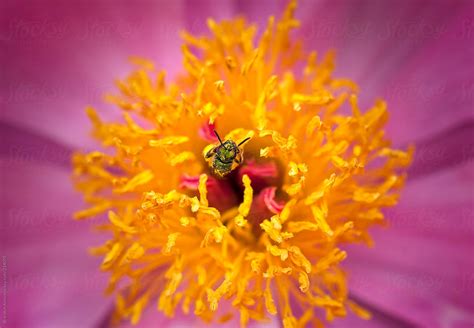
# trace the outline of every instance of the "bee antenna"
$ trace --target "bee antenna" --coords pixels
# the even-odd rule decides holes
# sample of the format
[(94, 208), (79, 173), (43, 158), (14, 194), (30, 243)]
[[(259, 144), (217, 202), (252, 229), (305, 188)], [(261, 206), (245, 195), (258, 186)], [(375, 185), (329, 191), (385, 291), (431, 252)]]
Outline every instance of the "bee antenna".
[(249, 140), (250, 139), (252, 138), (250, 137), (248, 137), (246, 138), (237, 145), (239, 146), (243, 144)]
[(216, 130), (214, 130), (214, 132), (218, 139), (221, 145), (223, 144), (221, 139)]

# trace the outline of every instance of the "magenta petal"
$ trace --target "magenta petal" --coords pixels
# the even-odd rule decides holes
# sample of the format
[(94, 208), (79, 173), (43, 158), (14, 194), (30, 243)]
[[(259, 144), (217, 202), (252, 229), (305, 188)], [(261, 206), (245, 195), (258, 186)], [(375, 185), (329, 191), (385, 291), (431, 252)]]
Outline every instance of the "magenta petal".
[(82, 206), (77, 195), (72, 191), (69, 172), (41, 164), (15, 163), (2, 159), (0, 168), (2, 173), (1, 203), (2, 223), (2, 242), (7, 263), (8, 291), (7, 318), (7, 327), (92, 327), (102, 315), (110, 301), (103, 296), (103, 290), (106, 285), (107, 276), (98, 270), (100, 259), (91, 257), (87, 252), (88, 247), (100, 245), (104, 239), (97, 234), (90, 233), (92, 222), (77, 222), (72, 219), (72, 212)]
[(287, 2), (281, 0), (273, 1), (262, 1), (242, 0), (234, 1), (235, 9), (237, 13), (244, 16), (247, 20), (249, 22), (257, 24), (259, 28), (259, 32), (262, 32), (265, 28), (268, 22), (268, 17), (272, 15), (279, 17), (283, 11)]
[(68, 3), (46, 0), (42, 1), (9, 1), (3, 9), (6, 29), (1, 36), (8, 50), (6, 59), (3, 63), (1, 103), (5, 109), (2, 113), (2, 120), (29, 128), (53, 139), (61, 140), (65, 144), (83, 147), (92, 143), (89, 133), (91, 126), (84, 109), (87, 105), (96, 106), (101, 114), (111, 116), (110, 105), (104, 105), (102, 97), (106, 92), (116, 92), (113, 81), (128, 74), (132, 68), (128, 62), (129, 56), (135, 55), (149, 58), (155, 61), (157, 67), (166, 69), (170, 78), (181, 68), (179, 30), (184, 27), (182, 21), (182, 5), (178, 2), (162, 1), (158, 2), (142, 1), (138, 3), (123, 1), (96, 1), (92, 4), (86, 1), (75, 1)]
[(12, 164), (20, 164), (24, 163), (29, 164), (48, 163), (64, 167), (69, 167), (71, 160), (72, 150), (67, 147), (44, 136), (35, 134), (33, 131), (14, 126), (4, 122), (0, 122), (0, 135), (2, 142), (0, 145), (0, 156)]
[(348, 328), (346, 327), (355, 328), (391, 328), (412, 327), (416, 326), (411, 322), (407, 321), (397, 316), (390, 313), (385, 312), (371, 305), (366, 303), (362, 300), (351, 297), (351, 299), (361, 306), (362, 306), (372, 314), (370, 320), (366, 320), (359, 317), (353, 313), (349, 310), (346, 317), (334, 320), (334, 321), (326, 326), (329, 328)]
[[(304, 47), (308, 50), (317, 52), (320, 59), (329, 51), (336, 50), (337, 62), (336, 68), (343, 62), (349, 61), (355, 54), (346, 53), (343, 49), (348, 45), (348, 39), (356, 38), (365, 31), (365, 24), (351, 24), (347, 16), (354, 12), (360, 12), (362, 8), (353, 1), (299, 1), (297, 9), (296, 16), (301, 22), (301, 27), (295, 31), (296, 35), (302, 39)], [(347, 76), (349, 73), (340, 71), (341, 76)], [(348, 66), (351, 70), (357, 68)]]
[(362, 0), (331, 3), (329, 12), (325, 12), (326, 6), (320, 4), (324, 17), (318, 17), (318, 11), (308, 11), (308, 15), (317, 15), (315, 19), (302, 22), (307, 32), (305, 45), (309, 48), (326, 50), (329, 45), (336, 50), (336, 76), (345, 76), (353, 79), (360, 85), (360, 105), (364, 108), (371, 106), (376, 98), (380, 97), (386, 100), (391, 118), (388, 123), (388, 133), (397, 142), (406, 142), (429, 136), (463, 119), (473, 117), (472, 104), (472, 88), (474, 81), (474, 49), (472, 45), (472, 23), (474, 19), (473, 1), (457, 1), (393, 0), (381, 1)]
[(467, 120), (456, 125), (445, 131), (441, 132), (427, 140), (423, 140), (415, 143), (416, 149), (412, 165), (409, 167), (408, 174), (410, 180), (416, 179), (425, 175), (433, 173), (465, 162), (471, 160), (474, 156), (474, 120)]
[(435, 20), (427, 20), (423, 22), (430, 27), (441, 31), (439, 35), (425, 37), (426, 41), (419, 39), (423, 46), (399, 66), (399, 72), (394, 80), (385, 86), (385, 91), (380, 95), (387, 98), (393, 112), (388, 128), (395, 138), (408, 140), (415, 137), (428, 136), (440, 130), (445, 129), (462, 120), (474, 118), (473, 105), (474, 65), (474, 48), (471, 43), (472, 39), (474, 15), (474, 3), (470, 1), (440, 2), (435, 7), (442, 14)]
[(354, 294), (393, 314), (422, 326), (431, 327), (452, 326), (456, 323), (474, 323), (474, 300), (471, 296), (474, 292), (472, 272), (474, 272), (474, 259), (471, 255), (474, 250), (474, 238), (472, 188), (474, 176), (470, 165), (462, 165), (440, 174), (417, 180), (408, 185), (399, 206), (388, 213), (392, 227), (383, 231), (374, 231), (375, 249), (350, 246), (349, 256), (346, 262), (350, 277), (350, 285)]
[(225, 19), (230, 19), (235, 16), (235, 12), (233, 2), (229, 0), (227, 1), (203, 0), (184, 0), (183, 12), (185, 28), (189, 32), (197, 35), (210, 33), (207, 24), (207, 19), (211, 18), (217, 21)]

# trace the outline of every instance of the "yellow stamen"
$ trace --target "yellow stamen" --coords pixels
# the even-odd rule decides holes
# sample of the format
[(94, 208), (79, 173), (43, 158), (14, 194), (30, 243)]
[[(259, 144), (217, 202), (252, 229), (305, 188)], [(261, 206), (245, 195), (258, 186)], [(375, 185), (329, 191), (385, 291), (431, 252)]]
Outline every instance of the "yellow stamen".
[(237, 226), (242, 227), (248, 222), (244, 219), (248, 214), (249, 213), (252, 202), (253, 194), (253, 190), (251, 186), (251, 182), (249, 177), (247, 176), (249, 175), (244, 175), (242, 180), (244, 185), (244, 199), (242, 203), (239, 207), (238, 209), (239, 213), (239, 215), (235, 217), (235, 221), (237, 225)]

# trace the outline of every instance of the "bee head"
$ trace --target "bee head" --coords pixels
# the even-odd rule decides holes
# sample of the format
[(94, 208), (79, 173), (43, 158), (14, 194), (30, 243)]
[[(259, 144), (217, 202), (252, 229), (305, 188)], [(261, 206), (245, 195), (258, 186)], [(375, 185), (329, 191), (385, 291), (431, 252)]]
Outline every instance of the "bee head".
[(231, 140), (227, 140), (220, 146), (219, 147), (217, 151), (217, 155), (222, 162), (232, 162), (235, 158), (237, 155), (238, 149), (236, 143)]

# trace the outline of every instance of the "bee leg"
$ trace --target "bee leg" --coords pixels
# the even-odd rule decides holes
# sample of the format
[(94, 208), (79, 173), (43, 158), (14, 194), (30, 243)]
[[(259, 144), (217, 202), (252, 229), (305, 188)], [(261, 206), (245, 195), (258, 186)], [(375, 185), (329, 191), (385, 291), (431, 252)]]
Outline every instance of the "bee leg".
[(211, 157), (212, 157), (216, 150), (216, 148), (214, 148), (210, 150), (206, 153), (205, 158), (207, 159)]
[(243, 160), (243, 157), (241, 153), (237, 153), (239, 154), (235, 157), (234, 161), (238, 164), (241, 164)]

